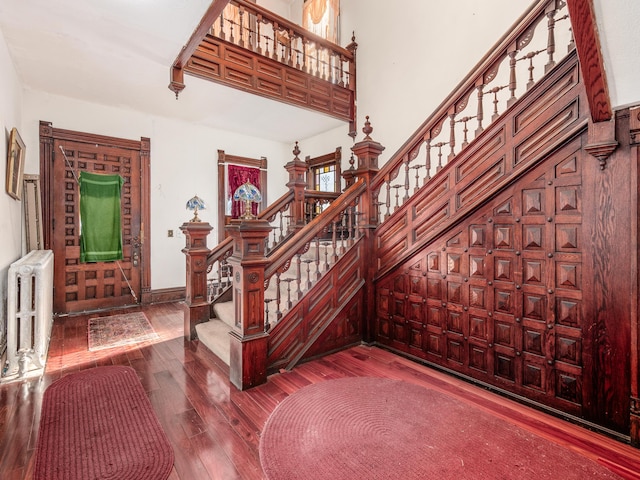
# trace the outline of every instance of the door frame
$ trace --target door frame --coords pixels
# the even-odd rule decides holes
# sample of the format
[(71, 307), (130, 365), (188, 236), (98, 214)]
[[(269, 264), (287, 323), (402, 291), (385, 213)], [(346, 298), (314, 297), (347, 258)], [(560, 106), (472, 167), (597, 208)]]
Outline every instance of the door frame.
[(53, 176), (54, 140), (66, 140), (76, 142), (84, 142), (139, 151), (141, 165), (140, 180), (141, 203), (140, 207), (141, 221), (141, 283), (140, 304), (151, 304), (150, 239), (150, 138), (142, 137), (138, 140), (133, 140), (88, 133), (56, 128), (54, 128), (51, 122), (40, 120), (39, 125), (40, 161), (40, 171), (42, 187), (43, 223), (44, 249), (52, 249), (53, 229), (53, 190), (52, 186)]

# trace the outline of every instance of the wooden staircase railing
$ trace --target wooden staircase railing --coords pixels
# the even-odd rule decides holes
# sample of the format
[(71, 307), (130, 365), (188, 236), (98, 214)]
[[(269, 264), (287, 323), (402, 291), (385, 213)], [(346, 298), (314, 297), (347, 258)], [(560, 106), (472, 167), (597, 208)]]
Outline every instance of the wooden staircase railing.
[(177, 96), (184, 88), (184, 73), (283, 102), (318, 111), (349, 122), (351, 126), (350, 130), (355, 137), (355, 94), (356, 90), (355, 57), (357, 46), (354, 38), (347, 48), (343, 48), (320, 37), (252, 2), (244, 0), (215, 0), (188, 43), (179, 54), (171, 69), (171, 81), (169, 87)]
[[(469, 131), (473, 130), (473, 138), (479, 137), (489, 125), (504, 113), (546, 73), (557, 64), (557, 45), (560, 39), (567, 47), (562, 56), (574, 49), (565, 0), (541, 0), (533, 5), (514, 25), (426, 120), (410, 137), (380, 170), (370, 186), (378, 200), (380, 222), (384, 221), (447, 164), (468, 147), (472, 139)], [(492, 105), (489, 113), (486, 108), (488, 103)], [(559, 32), (558, 25), (566, 27)]]

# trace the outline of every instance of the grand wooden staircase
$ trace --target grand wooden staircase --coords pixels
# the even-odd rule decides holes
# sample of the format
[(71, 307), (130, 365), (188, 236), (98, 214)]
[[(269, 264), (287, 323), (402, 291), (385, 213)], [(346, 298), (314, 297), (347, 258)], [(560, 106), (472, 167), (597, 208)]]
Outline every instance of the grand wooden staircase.
[[(220, 299), (232, 292), (235, 319), (230, 327), (230, 377), (241, 390), (266, 381), (267, 375), (362, 341), (378, 345), (634, 444), (640, 440), (640, 401), (638, 395), (637, 253), (627, 251), (637, 240), (637, 171), (640, 118), (635, 110), (620, 113), (605, 125), (594, 121), (590, 110), (592, 91), (585, 83), (563, 1), (538, 1), (455, 89), (447, 99), (381, 168), (377, 161), (384, 148), (371, 137), (373, 130), (367, 119), (364, 138), (352, 148), (358, 162), (344, 173), (346, 189), (322, 214), (305, 224), (306, 181), (297, 150), (288, 166), (290, 192), (256, 219), (229, 226), (230, 239), (209, 251), (206, 247), (206, 225), (184, 224), (188, 270), (186, 336), (194, 338), (196, 325), (210, 319), (206, 269), (223, 271), (215, 283)], [(611, 137), (611, 121), (619, 142)]]

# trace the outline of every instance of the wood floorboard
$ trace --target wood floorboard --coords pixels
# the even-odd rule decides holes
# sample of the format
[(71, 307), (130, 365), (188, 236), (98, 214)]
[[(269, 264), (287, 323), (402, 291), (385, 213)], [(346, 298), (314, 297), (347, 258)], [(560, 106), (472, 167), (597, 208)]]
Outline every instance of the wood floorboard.
[(12, 382), (0, 386), (0, 478), (10, 480), (31, 479), (33, 472), (42, 398), (46, 387), (66, 374), (103, 365), (127, 365), (135, 370), (174, 449), (175, 461), (169, 480), (261, 480), (263, 476), (258, 453), (260, 434), (271, 412), (286, 398), (305, 386), (337, 378), (371, 376), (401, 380), (439, 391), (558, 444), (602, 464), (623, 478), (640, 480), (640, 450), (485, 390), (439, 371), (428, 368), (382, 349), (362, 345), (303, 364), (290, 371), (270, 376), (267, 384), (244, 392), (239, 391), (229, 383), (229, 367), (198, 341), (185, 341), (183, 337), (183, 304), (160, 304), (143, 308), (158, 336), (157, 340), (93, 352), (88, 352), (87, 321), (90, 315), (58, 318), (53, 326), (46, 371), (44, 377)]

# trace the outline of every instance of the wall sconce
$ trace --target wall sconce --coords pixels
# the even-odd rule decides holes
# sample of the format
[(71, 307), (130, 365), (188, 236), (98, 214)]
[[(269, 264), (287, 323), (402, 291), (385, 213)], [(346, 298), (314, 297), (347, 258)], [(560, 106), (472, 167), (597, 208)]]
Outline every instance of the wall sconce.
[(239, 218), (247, 220), (257, 218), (252, 214), (251, 203), (258, 203), (262, 201), (260, 190), (248, 181), (236, 188), (236, 190), (233, 195), (233, 199), (237, 201), (245, 201), (245, 209), (244, 214)]
[(206, 205), (202, 199), (196, 195), (188, 200), (186, 204), (186, 209), (194, 212), (194, 217), (189, 222), (202, 222), (198, 217), (198, 210), (202, 210), (206, 209)]

